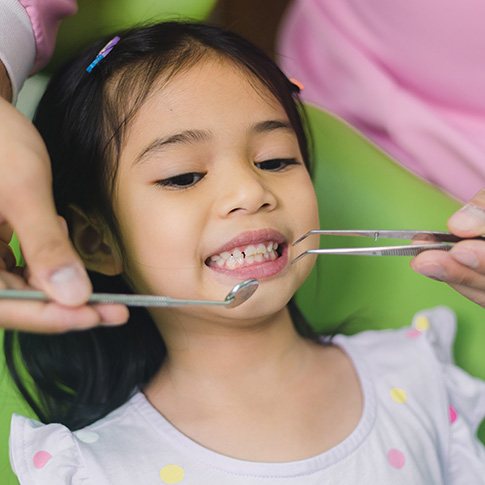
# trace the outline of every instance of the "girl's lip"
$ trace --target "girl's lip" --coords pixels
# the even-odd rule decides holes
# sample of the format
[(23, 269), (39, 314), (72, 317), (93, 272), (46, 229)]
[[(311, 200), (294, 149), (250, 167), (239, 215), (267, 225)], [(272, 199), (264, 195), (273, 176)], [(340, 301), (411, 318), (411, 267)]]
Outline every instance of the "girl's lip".
[(251, 245), (272, 241), (282, 245), (286, 243), (286, 238), (278, 230), (268, 228), (258, 230), (248, 231), (241, 233), (224, 244), (211, 254), (207, 259), (214, 255), (224, 252), (230, 252), (236, 248)]

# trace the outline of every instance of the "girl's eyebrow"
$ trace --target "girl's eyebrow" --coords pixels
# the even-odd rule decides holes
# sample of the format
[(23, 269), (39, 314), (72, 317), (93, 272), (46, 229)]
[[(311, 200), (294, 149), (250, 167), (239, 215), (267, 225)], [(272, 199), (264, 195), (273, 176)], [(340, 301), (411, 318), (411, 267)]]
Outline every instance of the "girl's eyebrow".
[(153, 151), (162, 151), (166, 146), (176, 144), (186, 144), (208, 140), (212, 135), (210, 131), (202, 130), (185, 130), (181, 132), (165, 137), (157, 138), (150, 143), (147, 147), (145, 147), (135, 159), (133, 165), (134, 165), (142, 161)]
[[(154, 140), (138, 154), (133, 163), (135, 165), (140, 162), (149, 157), (149, 154), (155, 151), (159, 152), (169, 145), (180, 144), (189, 144), (208, 140), (212, 136), (212, 132), (208, 130), (194, 130), (190, 129), (165, 137), (157, 138)], [(290, 122), (286, 120), (265, 120), (251, 125), (249, 131), (255, 133), (265, 133), (281, 129), (293, 131), (293, 128)]]
[(266, 121), (259, 122), (253, 125), (250, 130), (257, 133), (261, 133), (270, 132), (279, 129), (294, 131), (291, 123), (287, 120), (264, 120)]

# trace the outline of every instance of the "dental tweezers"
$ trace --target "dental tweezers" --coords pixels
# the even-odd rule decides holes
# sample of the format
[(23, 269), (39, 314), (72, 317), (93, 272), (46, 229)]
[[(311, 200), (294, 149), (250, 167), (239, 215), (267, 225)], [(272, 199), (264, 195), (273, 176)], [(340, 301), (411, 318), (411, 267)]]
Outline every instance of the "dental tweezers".
[(461, 238), (448, 232), (411, 230), (322, 230), (317, 229), (309, 231), (295, 241), (292, 245), (296, 245), (308, 237), (313, 235), (326, 236), (351, 236), (372, 238), (375, 242), (380, 238), (400, 239), (404, 240), (425, 241), (430, 241), (423, 244), (410, 244), (398, 246), (367, 247), (345, 248), (315, 249), (310, 249), (305, 251), (292, 260), (292, 264), (308, 254), (315, 254), (319, 255), (326, 254), (349, 255), (376, 256), (414, 256), (424, 251), (431, 250), (442, 250), (447, 251), (451, 249), (455, 243), (464, 240), (481, 240), (485, 241), (485, 236), (480, 236), (468, 238)]

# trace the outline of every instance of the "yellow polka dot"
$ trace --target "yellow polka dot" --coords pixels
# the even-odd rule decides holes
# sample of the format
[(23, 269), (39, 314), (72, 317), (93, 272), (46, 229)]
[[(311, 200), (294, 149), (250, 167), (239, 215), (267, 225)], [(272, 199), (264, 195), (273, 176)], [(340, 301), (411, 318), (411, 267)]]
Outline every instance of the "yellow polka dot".
[(160, 477), (163, 483), (168, 484), (176, 484), (181, 482), (184, 478), (185, 473), (183, 468), (181, 466), (173, 464), (169, 464), (161, 468), (160, 473)]
[(430, 325), (429, 319), (425, 316), (418, 316), (415, 321), (415, 325), (414, 325), (417, 330), (421, 332), (424, 332), (428, 330)]
[(395, 387), (390, 390), (391, 397), (394, 401), (400, 404), (406, 403), (407, 399), (407, 395), (406, 391), (400, 388), (396, 387)]

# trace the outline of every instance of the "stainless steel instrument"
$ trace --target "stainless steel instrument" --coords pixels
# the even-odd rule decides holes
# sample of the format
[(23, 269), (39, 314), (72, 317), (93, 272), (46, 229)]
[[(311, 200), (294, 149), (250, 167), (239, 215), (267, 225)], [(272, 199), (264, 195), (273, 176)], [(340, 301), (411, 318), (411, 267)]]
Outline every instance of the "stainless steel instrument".
[(314, 254), (321, 255), (326, 254), (349, 255), (378, 256), (413, 256), (428, 250), (443, 250), (447, 251), (451, 249), (455, 243), (467, 239), (473, 240), (474, 239), (485, 241), (485, 236), (481, 236), (470, 238), (461, 238), (455, 235), (446, 232), (418, 230), (324, 230), (316, 229), (307, 232), (292, 244), (296, 245), (308, 237), (315, 235), (322, 236), (351, 236), (372, 238), (375, 242), (380, 238), (386, 238), (419, 241), (419, 243), (402, 245), (374, 247), (317, 249), (312, 249), (305, 251), (292, 260), (292, 264), (308, 254)]
[[(154, 295), (122, 294), (98, 293), (93, 293), (88, 300), (89, 303), (120, 303), (128, 306), (149, 307), (171, 307), (194, 306), (223, 306), (227, 308), (235, 308), (250, 298), (259, 286), (259, 282), (255, 279), (248, 279), (234, 286), (229, 292), (223, 300), (214, 300), (180, 299)], [(0, 299), (28, 300), (47, 301), (51, 300), (46, 294), (40, 291), (26, 290), (18, 290), (6, 289), (0, 291)]]

